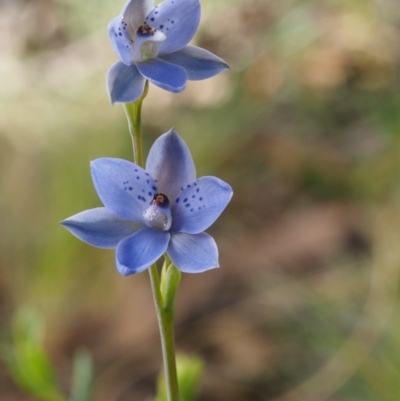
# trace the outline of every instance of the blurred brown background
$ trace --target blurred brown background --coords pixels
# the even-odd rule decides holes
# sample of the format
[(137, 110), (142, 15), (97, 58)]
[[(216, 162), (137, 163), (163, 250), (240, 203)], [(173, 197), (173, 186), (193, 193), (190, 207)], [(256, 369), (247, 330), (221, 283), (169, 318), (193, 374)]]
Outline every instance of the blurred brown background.
[[(192, 149), (199, 175), (216, 175), (232, 184), (235, 194), (231, 204), (210, 231), (219, 243), (221, 268), (199, 275), (183, 275), (177, 302), (177, 349), (202, 356), (206, 365), (199, 401), (398, 401), (400, 397), (400, 328), (398, 286), (400, 271), (400, 3), (395, 0), (202, 0), (203, 16), (194, 43), (212, 51), (228, 61), (232, 70), (206, 81), (190, 82), (183, 93), (175, 95), (151, 87), (143, 108), (146, 151), (157, 136), (174, 126)], [(106, 24), (121, 11), (123, 0), (0, 0), (0, 344), (6, 348), (11, 341), (11, 317), (20, 307), (28, 305), (46, 322), (46, 345), (63, 389), (69, 390), (72, 358), (78, 348), (87, 348), (94, 357), (96, 378), (94, 401), (144, 400), (153, 395), (161, 357), (156, 319), (147, 272), (126, 278), (119, 276), (114, 265), (114, 252), (92, 248), (77, 240), (57, 223), (64, 218), (100, 204), (90, 179), (89, 161), (104, 156), (132, 159), (130, 140), (122, 107), (110, 105), (105, 88), (106, 71), (117, 59), (108, 43)], [(7, 401), (33, 400), (16, 385), (4, 364), (0, 364), (0, 399)]]

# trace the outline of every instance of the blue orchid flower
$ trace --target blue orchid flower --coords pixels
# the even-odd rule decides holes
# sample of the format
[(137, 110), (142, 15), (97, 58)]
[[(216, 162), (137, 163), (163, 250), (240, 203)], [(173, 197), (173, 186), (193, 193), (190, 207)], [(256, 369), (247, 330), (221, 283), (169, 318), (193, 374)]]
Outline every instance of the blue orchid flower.
[(107, 75), (107, 86), (112, 103), (125, 103), (135, 101), (142, 95), (146, 79), (163, 89), (176, 93), (184, 90), (187, 80), (202, 80), (213, 76), (230, 68), (223, 60), (207, 50), (195, 46), (187, 45), (194, 35), (199, 25), (201, 9), (199, 0), (165, 0), (155, 7), (152, 0), (130, 0), (123, 9), (121, 14), (109, 22), (108, 31), (112, 46), (121, 60), (112, 66)]
[(97, 192), (105, 207), (96, 208), (79, 213), (63, 221), (63, 226), (84, 242), (100, 248), (116, 248), (116, 263), (118, 271), (124, 276), (141, 272), (148, 268), (166, 252), (174, 265), (183, 272), (193, 273), (202, 272), (218, 266), (218, 250), (213, 238), (204, 232), (220, 215), (232, 197), (232, 189), (227, 183), (215, 177), (207, 176), (196, 179), (195, 167), (188, 147), (175, 131), (171, 130), (157, 139), (150, 150), (145, 170), (130, 161), (113, 158), (100, 158), (91, 163), (92, 178)]

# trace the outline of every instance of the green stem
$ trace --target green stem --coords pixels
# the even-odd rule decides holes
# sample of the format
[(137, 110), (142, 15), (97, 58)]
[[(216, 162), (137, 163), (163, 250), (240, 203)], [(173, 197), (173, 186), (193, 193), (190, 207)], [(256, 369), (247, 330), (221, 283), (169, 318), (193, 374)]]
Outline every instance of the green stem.
[(154, 263), (150, 268), (149, 271), (151, 283), (156, 309), (161, 337), (162, 351), (164, 363), (165, 376), (167, 391), (167, 395), (168, 401), (179, 401), (179, 392), (177, 374), (175, 355), (174, 332), (174, 309), (172, 305), (164, 306), (164, 301), (161, 292), (157, 267)]
[(139, 99), (134, 102), (128, 103), (124, 103), (124, 110), (126, 114), (128, 122), (129, 130), (132, 139), (134, 162), (141, 167), (145, 166), (144, 165), (142, 147), (141, 117), (142, 103), (148, 92), (148, 82), (146, 79), (144, 90), (142, 95)]
[[(174, 337), (174, 309), (173, 305), (164, 305), (163, 297), (161, 292), (159, 276), (156, 264), (153, 264), (149, 269), (150, 280), (156, 309), (161, 339), (162, 350), (167, 391), (168, 401), (179, 401), (179, 394), (176, 363)], [(146, 82), (143, 94), (136, 102), (124, 104), (124, 109), (128, 120), (129, 130), (132, 139), (134, 160), (137, 165), (144, 167), (144, 162), (142, 148), (141, 115), (142, 103), (148, 91), (148, 80)]]

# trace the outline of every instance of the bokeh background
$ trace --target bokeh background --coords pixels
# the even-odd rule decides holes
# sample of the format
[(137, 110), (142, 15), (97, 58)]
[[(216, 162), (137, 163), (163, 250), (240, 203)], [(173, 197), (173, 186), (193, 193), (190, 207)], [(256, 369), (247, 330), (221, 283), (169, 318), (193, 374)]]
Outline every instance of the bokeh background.
[[(194, 43), (213, 51), (228, 62), (232, 70), (206, 81), (190, 82), (183, 94), (170, 94), (152, 86), (144, 105), (145, 150), (162, 133), (174, 126), (191, 148), (200, 175), (216, 175), (232, 184), (236, 195), (218, 222), (209, 231), (219, 243), (221, 268), (199, 275), (184, 274), (177, 301), (177, 347), (180, 352), (202, 355), (206, 365), (199, 401), (398, 401), (400, 397), (400, 327), (398, 285), (400, 274), (400, 2), (392, 0), (202, 0), (203, 15)], [(105, 72), (117, 59), (108, 42), (106, 24), (124, 6), (121, 0), (0, 0), (0, 342), (3, 349), (11, 346), (13, 314), (27, 305), (46, 323), (45, 346), (55, 367), (60, 385), (67, 392), (70, 386), (72, 358), (77, 349), (89, 349), (94, 359), (96, 380), (93, 401), (146, 400), (154, 394), (161, 356), (155, 313), (147, 274), (122, 278), (114, 268), (114, 252), (92, 248), (78, 241), (57, 223), (64, 218), (100, 204), (90, 179), (89, 161), (104, 156), (132, 159), (131, 145), (122, 106), (110, 106), (105, 87)], [(6, 401), (31, 401), (31, 397), (18, 387), (6, 367), (0, 362), (0, 399)]]

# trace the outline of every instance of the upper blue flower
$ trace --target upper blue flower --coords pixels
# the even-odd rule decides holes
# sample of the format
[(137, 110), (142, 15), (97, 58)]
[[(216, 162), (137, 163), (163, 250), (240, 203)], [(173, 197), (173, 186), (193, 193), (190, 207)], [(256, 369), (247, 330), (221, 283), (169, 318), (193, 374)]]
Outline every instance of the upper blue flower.
[(87, 210), (65, 220), (61, 223), (78, 238), (94, 246), (102, 248), (116, 248), (116, 262), (118, 270), (123, 276), (141, 272), (149, 267), (166, 252), (174, 265), (181, 271), (193, 273), (204, 271), (218, 266), (218, 251), (214, 239), (204, 232), (220, 215), (232, 197), (232, 189), (227, 183), (215, 177), (209, 176), (196, 179), (195, 167), (189, 149), (173, 129), (157, 139), (150, 150), (146, 165), (146, 170), (129, 161), (113, 158), (100, 158), (91, 163), (92, 178), (97, 192), (105, 207)]
[(185, 87), (187, 79), (192, 80), (202, 80), (213, 76), (229, 68), (224, 61), (207, 50), (194, 46), (187, 46), (197, 30), (199, 24), (201, 8), (199, 0), (165, 0), (154, 8), (152, 0), (129, 0), (123, 9), (121, 14), (110, 22), (108, 28), (109, 35), (113, 48), (121, 60), (112, 66), (107, 75), (107, 85), (112, 103), (120, 102), (125, 103), (137, 100), (143, 92), (146, 79), (163, 89), (173, 92), (181, 92)]

